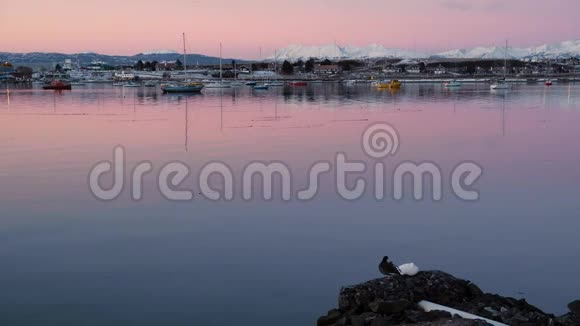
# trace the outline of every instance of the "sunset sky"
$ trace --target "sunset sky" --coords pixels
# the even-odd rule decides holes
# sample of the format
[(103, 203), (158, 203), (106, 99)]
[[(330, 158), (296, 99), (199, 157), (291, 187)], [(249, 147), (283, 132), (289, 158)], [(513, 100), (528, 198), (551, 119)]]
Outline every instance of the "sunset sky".
[(371, 0), (165, 0), (86, 0), (0, 0), (0, 51), (15, 52), (49, 51), (71, 53), (91, 51), (107, 54), (129, 55), (153, 49), (170, 49), (181, 51), (181, 32), (188, 33), (188, 52), (217, 55), (220, 40), (224, 45), (224, 57), (257, 58), (261, 46), (264, 56), (272, 55), (274, 49), (293, 44), (315, 45), (336, 43), (361, 46), (375, 43), (390, 47), (435, 51), (466, 47), (500, 45), (508, 38), (512, 46), (526, 46), (580, 39), (580, 0), (405, 0), (401, 1)]

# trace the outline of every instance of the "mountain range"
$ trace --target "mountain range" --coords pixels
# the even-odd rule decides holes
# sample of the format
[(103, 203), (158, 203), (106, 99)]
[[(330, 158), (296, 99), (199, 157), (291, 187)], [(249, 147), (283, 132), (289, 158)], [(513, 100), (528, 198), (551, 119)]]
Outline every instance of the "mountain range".
[[(0, 52), (0, 62), (8, 61), (15, 65), (42, 66), (53, 66), (58, 63), (62, 64), (67, 59), (71, 59), (73, 62), (85, 65), (95, 62), (101, 62), (112, 65), (134, 65), (138, 60), (147, 61), (173, 61), (178, 59), (183, 61), (183, 55), (173, 50), (154, 50), (145, 52), (130, 56), (108, 55), (92, 52), (84, 52), (72, 54), (36, 52), (28, 53), (20, 53)], [(202, 65), (215, 64), (219, 64), (219, 58), (200, 54), (187, 54), (187, 64), (198, 64)], [(233, 59), (223, 59), (223, 63), (229, 63)]]
[[(467, 49), (459, 49), (436, 53), (431, 53), (419, 52), (401, 49), (387, 48), (383, 46), (375, 44), (364, 47), (357, 47), (348, 45), (344, 46), (333, 44), (332, 45), (314, 46), (292, 45), (278, 51), (275, 57), (279, 60), (305, 60), (312, 57), (318, 58), (339, 59), (396, 58), (402, 58), (411, 59), (418, 58), (489, 59), (497, 59), (504, 58), (505, 54), (505, 46), (483, 47), (478, 47)], [(580, 57), (580, 40), (576, 40), (525, 48), (508, 47), (507, 57), (513, 59), (552, 59), (559, 58)]]
[[(466, 49), (459, 49), (436, 53), (417, 52), (411, 50), (388, 48), (381, 45), (373, 44), (363, 47), (333, 45), (314, 46), (292, 45), (278, 51), (276, 55), (267, 59), (288, 60), (292, 61), (301, 60), (306, 60), (312, 57), (316, 58), (341, 59), (398, 58), (408, 59), (425, 58), (474, 59), (499, 59), (505, 56), (505, 46), (483, 47), (478, 47)], [(63, 63), (66, 58), (85, 65), (97, 61), (112, 65), (134, 65), (138, 60), (147, 61), (166, 61), (183, 60), (182, 55), (173, 50), (151, 50), (130, 56), (108, 55), (91, 52), (85, 52), (73, 54), (36, 52), (30, 53), (18, 53), (0, 52), (0, 62), (8, 61), (16, 65), (45, 66), (53, 66), (57, 63)], [(532, 60), (580, 57), (580, 40), (576, 40), (525, 48), (508, 47), (507, 57), (511, 59), (527, 59)], [(218, 64), (220, 58), (198, 54), (187, 54), (187, 62), (203, 65)], [(227, 58), (222, 61), (228, 63), (234, 60), (241, 62), (248, 61)]]

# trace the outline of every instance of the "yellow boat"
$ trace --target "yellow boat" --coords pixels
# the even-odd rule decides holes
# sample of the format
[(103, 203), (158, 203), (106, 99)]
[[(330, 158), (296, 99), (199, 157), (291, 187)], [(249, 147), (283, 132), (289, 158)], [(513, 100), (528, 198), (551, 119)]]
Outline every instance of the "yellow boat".
[(392, 80), (388, 82), (382, 82), (377, 84), (377, 88), (382, 89), (398, 89), (401, 87), (401, 83), (397, 80)]

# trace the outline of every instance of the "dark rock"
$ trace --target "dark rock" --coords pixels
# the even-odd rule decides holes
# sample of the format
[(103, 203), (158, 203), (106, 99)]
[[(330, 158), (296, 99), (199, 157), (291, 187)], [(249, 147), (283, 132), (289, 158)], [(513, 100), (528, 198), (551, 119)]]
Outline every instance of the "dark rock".
[(370, 326), (389, 326), (394, 325), (390, 319), (383, 317), (376, 317), (375, 320), (374, 318), (370, 324)]
[(366, 320), (364, 316), (358, 315), (354, 315), (350, 317), (350, 321), (352, 326), (365, 326), (365, 324)]
[(335, 309), (333, 309), (328, 312), (326, 316), (323, 316), (319, 318), (317, 322), (317, 326), (329, 326), (335, 324), (342, 316), (341, 312)]
[(385, 315), (389, 315), (394, 314), (401, 312), (411, 305), (410, 301), (403, 299), (388, 301), (375, 301), (369, 304), (369, 307), (373, 312)]
[(578, 326), (577, 319), (579, 315), (580, 304), (577, 300), (569, 305), (571, 313), (557, 318), (551, 314), (547, 314), (522, 299), (517, 299), (485, 293), (474, 283), (454, 277), (441, 271), (425, 271), (411, 277), (393, 274), (357, 285), (342, 288), (339, 295), (338, 304), (338, 310), (330, 311), (328, 315), (319, 319), (319, 325), (330, 325), (337, 324), (341, 318), (346, 317), (343, 321), (348, 325), (358, 326), (381, 325), (441, 325), (452, 326), (475, 325), (486, 325), (483, 321), (466, 320), (455, 317), (446, 312), (434, 311), (428, 313), (421, 310), (416, 303), (425, 300), (460, 310), (513, 326), (533, 325)]
[(572, 314), (576, 315), (576, 316), (580, 317), (580, 300), (574, 300), (576, 301), (571, 302), (568, 304), (568, 308)]

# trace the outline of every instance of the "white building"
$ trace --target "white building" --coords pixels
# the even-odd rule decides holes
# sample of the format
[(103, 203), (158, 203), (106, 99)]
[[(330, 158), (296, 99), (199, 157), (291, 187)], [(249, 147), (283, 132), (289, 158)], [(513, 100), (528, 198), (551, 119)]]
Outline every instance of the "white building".
[(447, 69), (444, 66), (440, 65), (439, 66), (435, 68), (434, 73), (436, 75), (442, 75), (447, 73)]
[(71, 59), (65, 59), (64, 63), (62, 67), (63, 70), (72, 70), (73, 68), (73, 64)]
[(124, 71), (119, 72), (115, 72), (114, 77), (115, 79), (120, 80), (131, 80), (135, 79), (135, 74), (131, 72), (127, 72), (123, 70)]

